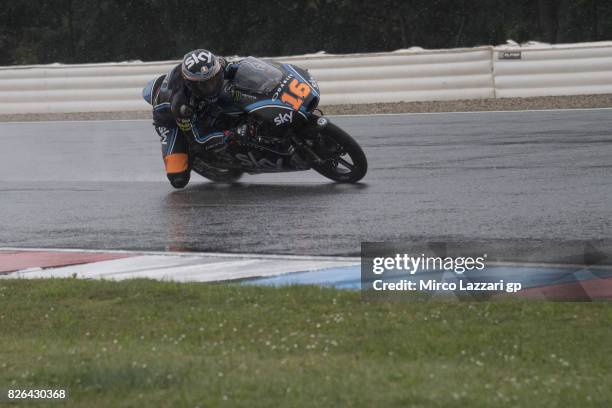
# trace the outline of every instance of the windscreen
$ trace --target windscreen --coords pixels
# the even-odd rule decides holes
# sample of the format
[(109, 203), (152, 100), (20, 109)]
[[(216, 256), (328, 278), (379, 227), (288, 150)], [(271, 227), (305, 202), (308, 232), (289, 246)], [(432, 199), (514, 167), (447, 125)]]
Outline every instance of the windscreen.
[(268, 63), (253, 57), (249, 57), (241, 61), (235, 76), (234, 82), (237, 87), (247, 91), (265, 94), (269, 94), (276, 88), (283, 78), (283, 74), (279, 69)]

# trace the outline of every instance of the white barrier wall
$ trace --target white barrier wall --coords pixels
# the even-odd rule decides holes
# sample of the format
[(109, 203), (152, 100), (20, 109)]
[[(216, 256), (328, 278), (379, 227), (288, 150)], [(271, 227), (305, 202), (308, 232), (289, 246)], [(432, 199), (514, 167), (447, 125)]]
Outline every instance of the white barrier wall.
[[(320, 84), (323, 105), (385, 102), (478, 99), (501, 97), (589, 94), (594, 93), (612, 93), (612, 42), (559, 45), (536, 44), (525, 47), (507, 46), (444, 50), (410, 49), (387, 53), (339, 55), (317, 54), (277, 58), (309, 69)], [(31, 113), (126, 111), (145, 110), (151, 108), (141, 98), (142, 87), (152, 78), (169, 70), (177, 61), (147, 62), (134, 62), (98, 64), (0, 67), (0, 114)]]
[(148, 81), (161, 73), (167, 72), (175, 61), (147, 63), (138, 62), (110, 64), (54, 65), (23, 67), (0, 67), (0, 114), (25, 113), (94, 112), (113, 111), (136, 111), (150, 108), (142, 98), (142, 89)]
[(480, 48), (436, 51), (406, 50), (380, 54), (362, 54), (321, 57), (289, 58), (288, 62), (307, 68), (319, 82), (321, 93), (321, 104), (325, 105), (430, 100), (447, 100), (467, 98), (490, 98), (494, 96), (491, 59), (492, 47)]
[[(374, 54), (332, 55), (320, 54), (282, 58), (278, 59), (309, 69), (319, 83), (322, 95), (322, 104), (341, 104), (472, 98), (493, 98), (491, 47), (482, 48), (433, 51), (411, 50)], [(168, 61), (156, 63), (122, 63), (118, 64), (54, 65), (10, 68), (0, 68), (0, 113), (41, 113), (144, 110), (150, 108), (141, 98), (142, 87), (151, 79), (167, 71), (179, 61)]]
[(494, 58), (494, 77), (496, 94), (497, 98), (590, 94), (612, 93), (612, 42), (573, 44), (562, 45), (534, 44), (526, 47), (504, 46), (495, 47)]

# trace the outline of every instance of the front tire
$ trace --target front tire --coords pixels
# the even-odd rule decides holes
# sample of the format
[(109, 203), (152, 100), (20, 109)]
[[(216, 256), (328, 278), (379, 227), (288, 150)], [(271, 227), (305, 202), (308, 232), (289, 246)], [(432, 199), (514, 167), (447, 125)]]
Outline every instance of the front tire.
[(347, 133), (332, 123), (328, 123), (325, 128), (319, 132), (322, 137), (322, 145), (316, 149), (317, 153), (325, 162), (319, 165), (313, 165), (313, 169), (322, 175), (337, 182), (344, 183), (356, 183), (366, 175), (368, 166), (367, 159), (362, 149), (356, 141)]

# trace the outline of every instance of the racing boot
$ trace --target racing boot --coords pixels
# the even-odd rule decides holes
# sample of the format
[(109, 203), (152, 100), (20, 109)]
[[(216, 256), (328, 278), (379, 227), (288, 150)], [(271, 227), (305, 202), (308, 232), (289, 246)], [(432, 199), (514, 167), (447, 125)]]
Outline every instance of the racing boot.
[(173, 187), (179, 189), (183, 188), (189, 183), (190, 177), (190, 172), (188, 169), (187, 171), (179, 173), (167, 173), (167, 177)]

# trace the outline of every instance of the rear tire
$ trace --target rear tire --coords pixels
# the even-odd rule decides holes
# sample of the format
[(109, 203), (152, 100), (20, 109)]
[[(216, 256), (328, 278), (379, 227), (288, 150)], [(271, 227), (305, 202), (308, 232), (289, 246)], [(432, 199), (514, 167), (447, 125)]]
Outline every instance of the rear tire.
[[(367, 159), (362, 149), (356, 141), (347, 133), (332, 123), (328, 123), (327, 126), (319, 132), (323, 137), (325, 142), (325, 146), (315, 149), (317, 153), (324, 159), (328, 159), (324, 164), (318, 165), (313, 165), (313, 169), (322, 175), (337, 182), (344, 183), (356, 183), (366, 175), (368, 166)], [(329, 159), (329, 158), (337, 155), (338, 148), (342, 153), (335, 159)]]

